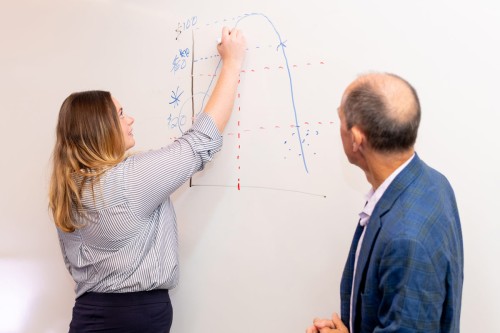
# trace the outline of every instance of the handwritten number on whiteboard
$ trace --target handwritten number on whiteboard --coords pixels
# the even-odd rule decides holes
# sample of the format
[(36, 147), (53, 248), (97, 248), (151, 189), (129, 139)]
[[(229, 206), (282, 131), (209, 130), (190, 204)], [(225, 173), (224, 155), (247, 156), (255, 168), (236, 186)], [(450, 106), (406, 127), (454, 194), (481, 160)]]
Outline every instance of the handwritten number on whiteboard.
[(186, 116), (184, 115), (177, 116), (173, 116), (171, 113), (167, 119), (168, 123), (168, 124), (171, 129), (184, 126), (186, 122)]
[(178, 40), (179, 37), (182, 33), (183, 32), (188, 30), (197, 24), (198, 19), (197, 16), (194, 16), (188, 19), (183, 22), (178, 22), (177, 27), (175, 30), (176, 34), (176, 38), (174, 39)]

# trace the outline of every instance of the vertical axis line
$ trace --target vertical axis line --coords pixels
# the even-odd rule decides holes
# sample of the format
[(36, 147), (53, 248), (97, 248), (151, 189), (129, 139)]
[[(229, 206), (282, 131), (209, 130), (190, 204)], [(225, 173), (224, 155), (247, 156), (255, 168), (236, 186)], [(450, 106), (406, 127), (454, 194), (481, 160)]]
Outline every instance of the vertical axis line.
[[(192, 53), (191, 68), (191, 94), (192, 110), (191, 125), (195, 124), (194, 123), (194, 117), (195, 113), (194, 104), (194, 61), (195, 57), (194, 50), (194, 30), (192, 30), (192, 50), (191, 55)], [(192, 181), (192, 177), (190, 177), (189, 182), (189, 187), (193, 187)]]

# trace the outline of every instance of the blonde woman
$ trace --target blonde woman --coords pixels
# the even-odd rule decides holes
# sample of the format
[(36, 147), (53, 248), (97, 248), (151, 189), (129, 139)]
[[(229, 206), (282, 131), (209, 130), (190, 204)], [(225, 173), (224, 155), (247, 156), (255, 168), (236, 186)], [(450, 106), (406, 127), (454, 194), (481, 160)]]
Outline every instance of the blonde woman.
[(175, 142), (161, 149), (127, 156), (125, 152), (136, 144), (131, 130), (135, 120), (125, 113), (117, 99), (107, 92), (91, 91), (71, 94), (62, 104), (57, 125), (57, 137), (53, 155), (53, 171), (49, 193), (50, 208), (56, 225), (65, 264), (75, 282), (76, 299), (69, 332), (169, 332), (172, 321), (172, 308), (167, 291), (178, 283), (177, 231), (175, 215), (169, 195), (204, 166), (222, 146), (222, 133), (233, 108), (239, 75), (244, 57), (246, 42), (240, 30), (224, 28), (218, 49), (223, 65), (215, 88), (204, 110), (189, 130)]

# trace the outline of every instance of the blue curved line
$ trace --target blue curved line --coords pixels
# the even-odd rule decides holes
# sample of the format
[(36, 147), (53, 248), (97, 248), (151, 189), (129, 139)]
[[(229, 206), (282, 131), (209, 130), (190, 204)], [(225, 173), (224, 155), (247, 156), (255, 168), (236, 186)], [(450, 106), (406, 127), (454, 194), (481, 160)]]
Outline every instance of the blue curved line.
[(211, 80), (203, 98), (200, 110), (199, 111), (196, 115), (197, 117), (203, 110), (204, 106), (206, 97), (208, 96), (208, 91), (210, 91), (210, 88), (212, 85), (216, 76), (216, 74), (219, 68), (221, 63), (222, 63), (222, 59), (220, 59), (213, 73)]
[[(202, 92), (194, 93), (194, 94), (190, 96), (190, 98), (185, 100), (182, 104), (179, 110), (178, 114), (177, 118), (178, 117), (177, 127), (183, 136), (184, 132), (181, 126), (184, 126), (179, 123), (182, 121), (180, 121), (184, 107), (187, 104), (185, 103), (191, 102), (191, 98), (194, 96), (202, 94), (204, 95), (203, 99), (204, 101), (206, 97), (209, 96), (208, 91), (206, 92)], [(197, 116), (200, 114), (198, 113), (196, 116)]]
[[(269, 23), (272, 27), (276, 34), (278, 38), (279, 42), (278, 48), (281, 46), (283, 56), (284, 56), (287, 71), (289, 80), (290, 88), (291, 100), (293, 108), (294, 114), (295, 126), (297, 129), (297, 137), (301, 151), (301, 155), (306, 172), (308, 173), (308, 170), (303, 147), (300, 130), (295, 102), (293, 87), (293, 83), (289, 64), (287, 56), (285, 50), (285, 46), (278, 31), (275, 26), (272, 22), (265, 14), (259, 13), (249, 13), (251, 14), (246, 14), (241, 18), (236, 21), (234, 27), (237, 27), (238, 23), (242, 20), (248, 17), (253, 16), (261, 16), (265, 18)], [(222, 61), (223, 60), (219, 60), (213, 76), (211, 81), (207, 89), (207, 94), (213, 82), (218, 69)], [(202, 102), (201, 108), (198, 114), (203, 110), (206, 94)]]

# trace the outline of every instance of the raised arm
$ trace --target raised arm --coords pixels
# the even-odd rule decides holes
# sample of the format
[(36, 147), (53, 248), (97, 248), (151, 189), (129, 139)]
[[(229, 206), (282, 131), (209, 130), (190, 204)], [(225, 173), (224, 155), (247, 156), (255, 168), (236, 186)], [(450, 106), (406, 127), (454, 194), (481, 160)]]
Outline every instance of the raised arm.
[(222, 32), (221, 43), (217, 46), (222, 59), (222, 68), (215, 87), (202, 115), (197, 119), (192, 128), (187, 131), (173, 143), (161, 149), (153, 150), (132, 156), (126, 161), (124, 171), (125, 191), (134, 212), (143, 217), (148, 216), (180, 186), (196, 172), (202, 169), (203, 167), (222, 146), (222, 133), (231, 114), (233, 108), (240, 73), (246, 49), (246, 42), (241, 32), (235, 29), (231, 31), (225, 27)]
[(215, 87), (204, 111), (213, 118), (220, 133), (222, 133), (230, 117), (234, 104), (239, 77), (245, 55), (246, 47), (246, 41), (241, 31), (234, 29), (230, 30), (225, 26), (222, 31), (221, 42), (217, 47), (222, 59), (222, 68)]

